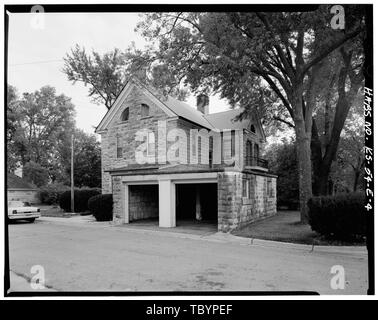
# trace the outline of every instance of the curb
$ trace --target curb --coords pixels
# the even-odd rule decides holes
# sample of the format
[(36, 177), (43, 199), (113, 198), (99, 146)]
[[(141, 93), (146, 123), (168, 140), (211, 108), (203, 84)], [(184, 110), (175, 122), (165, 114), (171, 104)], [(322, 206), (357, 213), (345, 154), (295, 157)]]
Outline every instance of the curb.
[(275, 241), (271, 240), (257, 239), (251, 238), (251, 245), (257, 246), (268, 247), (283, 248), (301, 250), (309, 251), (313, 251), (314, 247), (312, 246), (314, 245), (300, 244), (285, 242)]
[(201, 238), (210, 241), (237, 243), (241, 245), (246, 245), (275, 248), (290, 249), (300, 250), (310, 252), (341, 254), (367, 255), (367, 250), (365, 246), (324, 246), (303, 244), (299, 244), (293, 243), (259, 239), (242, 237), (233, 235), (228, 233), (217, 232), (215, 234)]
[(287, 248), (288, 249), (304, 250), (310, 252), (328, 253), (341, 254), (348, 254), (367, 255), (367, 250), (365, 246), (323, 246), (317, 245), (299, 244), (286, 242), (282, 242), (270, 240), (256, 239), (251, 239), (251, 245), (255, 245), (265, 247)]

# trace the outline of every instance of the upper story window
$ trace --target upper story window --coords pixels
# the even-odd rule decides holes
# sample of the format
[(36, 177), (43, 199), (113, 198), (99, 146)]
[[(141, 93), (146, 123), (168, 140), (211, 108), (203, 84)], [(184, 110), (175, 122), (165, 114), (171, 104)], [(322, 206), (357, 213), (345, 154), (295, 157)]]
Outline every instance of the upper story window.
[(116, 145), (116, 154), (117, 158), (122, 158), (123, 156), (123, 149), (121, 144), (121, 140), (120, 136), (117, 136)]
[(250, 131), (254, 133), (256, 133), (256, 130), (254, 125), (252, 124), (250, 127)]
[(141, 117), (148, 117), (149, 115), (149, 109), (150, 109), (148, 105), (146, 104), (141, 104)]
[(129, 109), (128, 107), (122, 112), (121, 117), (121, 121), (128, 121), (129, 117)]
[(246, 144), (246, 165), (248, 166), (252, 166), (253, 164), (253, 152), (252, 143), (249, 139)]
[(202, 161), (202, 138), (200, 137), (198, 137), (197, 144), (197, 151), (198, 159), (198, 163), (201, 163)]
[(155, 137), (154, 132), (149, 132), (147, 136), (147, 156), (154, 156), (155, 154)]
[(235, 132), (233, 129), (231, 132), (231, 157), (234, 157), (235, 155)]
[(213, 151), (214, 147), (213, 143), (214, 144), (213, 138), (211, 135), (209, 138), (209, 166), (212, 167), (213, 161)]
[(254, 146), (254, 154), (256, 159), (260, 158), (259, 157), (259, 146), (260, 145), (256, 144)]

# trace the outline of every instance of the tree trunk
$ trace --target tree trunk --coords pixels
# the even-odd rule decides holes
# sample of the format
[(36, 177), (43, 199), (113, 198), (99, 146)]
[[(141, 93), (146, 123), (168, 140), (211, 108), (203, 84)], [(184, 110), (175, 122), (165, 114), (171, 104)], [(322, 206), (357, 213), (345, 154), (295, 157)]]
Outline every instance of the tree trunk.
[(316, 122), (314, 118), (313, 117), (311, 140), (311, 156), (313, 175), (313, 187), (312, 185), (314, 195), (319, 195), (320, 181), (318, 180), (320, 180), (318, 175), (321, 169), (322, 160), (323, 160), (321, 141), (320, 141)]
[(301, 223), (308, 223), (308, 208), (307, 203), (312, 195), (312, 180), (311, 157), (311, 136), (312, 118), (306, 118), (306, 112), (311, 112), (311, 110), (306, 110), (303, 105), (303, 96), (302, 98), (303, 87), (299, 84), (296, 91), (293, 96), (294, 100), (294, 116), (296, 140), (296, 146), (298, 166), (299, 182), (299, 195), (300, 211)]
[[(307, 201), (311, 198), (312, 194), (312, 184), (311, 159), (310, 138), (300, 127), (299, 130), (296, 130), (296, 143), (298, 163), (299, 181), (299, 198), (300, 204), (301, 222), (306, 223), (308, 222), (308, 212)], [(303, 127), (304, 129), (304, 122)]]

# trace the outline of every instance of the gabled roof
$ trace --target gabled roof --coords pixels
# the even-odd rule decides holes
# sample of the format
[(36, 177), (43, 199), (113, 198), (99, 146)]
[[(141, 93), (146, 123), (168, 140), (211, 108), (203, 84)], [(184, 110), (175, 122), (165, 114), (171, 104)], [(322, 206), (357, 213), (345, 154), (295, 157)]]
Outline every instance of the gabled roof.
[[(222, 112), (205, 115), (196, 109), (184, 102), (178, 100), (170, 96), (162, 96), (152, 88), (150, 88), (134, 77), (131, 77), (124, 87), (121, 92), (96, 129), (96, 132), (100, 132), (106, 129), (107, 126), (113, 118), (117, 111), (122, 105), (123, 102), (131, 91), (132, 86), (135, 85), (144, 91), (149, 98), (153, 100), (168, 116), (177, 116), (195, 123), (207, 129), (247, 129), (251, 120), (245, 119), (237, 122), (234, 118), (241, 113), (241, 109), (235, 109)], [(263, 135), (265, 140), (265, 136), (260, 121), (257, 121)]]
[(204, 116), (215, 128), (220, 129), (241, 129), (248, 128), (250, 121), (249, 119), (244, 119), (240, 121), (236, 121), (235, 119), (239, 114), (240, 116), (241, 110), (239, 109), (234, 109), (226, 111), (215, 113), (204, 115)]
[(194, 108), (184, 102), (180, 101), (169, 96), (168, 96), (167, 100), (162, 102), (169, 108), (177, 115), (185, 119), (189, 120), (209, 129), (215, 129), (215, 128), (204, 116), (201, 112)]
[(18, 189), (22, 190), (26, 189), (33, 190), (38, 189), (31, 183), (30, 183), (24, 179), (19, 177), (12, 173), (7, 173), (7, 188), (10, 189)]
[(121, 108), (124, 101), (127, 97), (131, 91), (134, 85), (135, 85), (143, 89), (147, 96), (153, 100), (168, 116), (174, 116), (175, 114), (168, 108), (149, 90), (140, 81), (133, 77), (131, 77), (127, 82), (119, 94), (111, 107), (107, 112), (95, 130), (98, 133), (104, 130), (106, 130), (108, 125), (114, 117), (119, 109)]

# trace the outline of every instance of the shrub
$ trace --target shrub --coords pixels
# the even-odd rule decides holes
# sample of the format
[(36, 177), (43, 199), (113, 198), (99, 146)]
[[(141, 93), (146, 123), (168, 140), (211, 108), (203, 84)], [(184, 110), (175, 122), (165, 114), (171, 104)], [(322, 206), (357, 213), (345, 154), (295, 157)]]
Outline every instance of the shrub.
[(113, 202), (112, 194), (100, 194), (102, 195), (98, 195), (91, 197), (88, 201), (88, 207), (92, 214), (93, 214), (97, 221), (108, 221), (112, 220)]
[(364, 206), (365, 197), (363, 193), (356, 193), (352, 194), (345, 194), (334, 196), (324, 196), (311, 198), (308, 203), (309, 211), (309, 222), (313, 230), (325, 236), (332, 237), (342, 240), (359, 238), (366, 235), (366, 212)]
[[(101, 191), (97, 188), (89, 189), (91, 188), (87, 188), (85, 189), (75, 189), (74, 192), (74, 208), (75, 212), (83, 212), (88, 211), (88, 202), (89, 198), (90, 198), (101, 193)], [(59, 204), (62, 209), (66, 212), (70, 212), (71, 210), (71, 192), (69, 191), (65, 191), (60, 195)]]
[(48, 205), (57, 204), (59, 203), (59, 198), (61, 194), (65, 191), (69, 190), (69, 187), (62, 184), (57, 183), (53, 183), (40, 188), (39, 192), (39, 196), (41, 203), (48, 204)]

